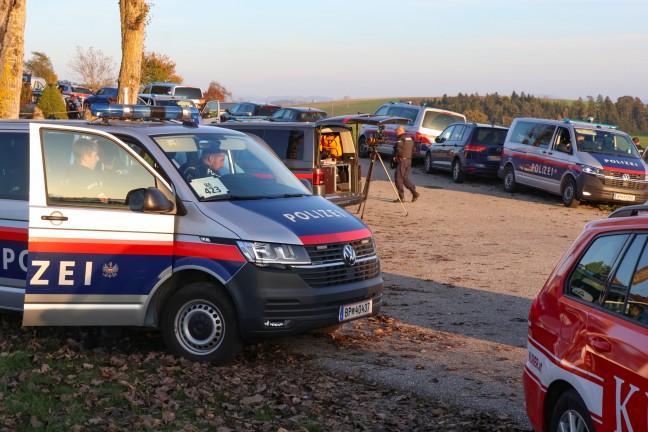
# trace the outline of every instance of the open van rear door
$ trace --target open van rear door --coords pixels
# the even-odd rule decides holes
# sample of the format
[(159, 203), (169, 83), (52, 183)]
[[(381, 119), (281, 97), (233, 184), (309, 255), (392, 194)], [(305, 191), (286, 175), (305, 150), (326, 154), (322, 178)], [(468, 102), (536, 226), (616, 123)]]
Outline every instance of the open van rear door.
[[(127, 145), (109, 134), (100, 131), (62, 125), (30, 124), (30, 179), (28, 264), (23, 325), (142, 325), (150, 295), (163, 280), (171, 274), (173, 254), (175, 202), (170, 185)], [(122, 176), (110, 176), (106, 168), (112, 156), (122, 165)], [(155, 209), (150, 206), (150, 199), (159, 203)], [(80, 164), (91, 165), (95, 163), (94, 169)]]

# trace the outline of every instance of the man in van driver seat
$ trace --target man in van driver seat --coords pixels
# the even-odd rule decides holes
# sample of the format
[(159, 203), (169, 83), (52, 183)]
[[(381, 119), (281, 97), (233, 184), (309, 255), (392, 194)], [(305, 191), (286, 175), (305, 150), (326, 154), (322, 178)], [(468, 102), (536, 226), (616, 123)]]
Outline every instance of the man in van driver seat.
[(98, 163), (100, 159), (98, 152), (98, 144), (90, 139), (84, 138), (79, 138), (74, 142), (72, 151), (74, 159), (74, 163), (70, 168), (68, 174), (68, 178), (65, 184), (66, 190), (65, 195), (71, 198), (81, 199), (88, 198), (103, 198), (103, 188), (101, 175), (96, 169)]
[(219, 145), (216, 143), (212, 143), (211, 145), (202, 151), (202, 158), (190, 161), (187, 162), (180, 167), (180, 173), (188, 182), (194, 179), (209, 177), (220, 177), (220, 169), (223, 168), (225, 159), (225, 153), (221, 151)]

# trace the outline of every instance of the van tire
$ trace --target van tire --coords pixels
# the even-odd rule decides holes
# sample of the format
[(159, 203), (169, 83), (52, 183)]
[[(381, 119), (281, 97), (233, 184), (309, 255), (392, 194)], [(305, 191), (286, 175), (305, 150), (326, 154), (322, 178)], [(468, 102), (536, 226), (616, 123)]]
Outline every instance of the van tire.
[(358, 147), (359, 157), (363, 158), (367, 158), (369, 155), (369, 151), (368, 147), (366, 143), (366, 138), (363, 136), (361, 136), (358, 141)]
[[(587, 432), (595, 432), (594, 426), (588, 411), (582, 399), (574, 389), (570, 389), (561, 395), (557, 401), (552, 413), (549, 431), (554, 432), (564, 431), (565, 432), (574, 432), (578, 431)], [(570, 426), (576, 426), (572, 429)]]
[(574, 208), (580, 204), (580, 200), (576, 199), (577, 193), (577, 186), (575, 180), (571, 178), (565, 180), (562, 188), (561, 195), (562, 201), (565, 207)]
[(222, 364), (232, 361), (240, 352), (243, 348), (244, 344), (240, 335), (238, 320), (234, 305), (225, 292), (212, 283), (204, 282), (198, 282), (186, 286), (175, 293), (169, 298), (163, 309), (161, 320), (161, 327), (165, 343), (169, 351), (176, 356), (199, 362), (208, 362), (216, 364)]
[(461, 160), (455, 159), (452, 164), (452, 178), (455, 183), (463, 183), (465, 178), (462, 168)]
[(514, 169), (510, 166), (506, 166), (504, 174), (503, 184), (505, 191), (512, 193), (517, 190), (517, 186), (515, 178), (515, 174)]

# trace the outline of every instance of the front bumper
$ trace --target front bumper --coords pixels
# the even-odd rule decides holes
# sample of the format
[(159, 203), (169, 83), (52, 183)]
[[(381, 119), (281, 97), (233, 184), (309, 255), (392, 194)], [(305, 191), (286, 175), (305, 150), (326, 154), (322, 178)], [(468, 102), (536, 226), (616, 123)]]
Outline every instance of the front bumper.
[[(620, 178), (616, 178), (597, 176), (589, 174), (581, 174), (578, 180), (579, 199), (587, 201), (598, 202), (633, 203), (645, 203), (648, 199), (648, 183), (644, 180), (629, 180), (625, 181)], [(635, 200), (624, 200), (615, 198), (615, 193), (624, 196), (633, 196)]]
[(241, 335), (245, 340), (252, 341), (268, 337), (289, 336), (309, 330), (331, 326), (339, 323), (339, 307), (372, 299), (372, 316), (378, 315), (381, 306), (383, 282), (380, 273), (375, 277), (348, 283), (334, 284), (330, 286), (313, 287), (306, 283), (302, 277), (291, 269), (279, 269), (263, 268), (248, 264), (241, 269), (226, 286), (233, 297), (239, 317)]

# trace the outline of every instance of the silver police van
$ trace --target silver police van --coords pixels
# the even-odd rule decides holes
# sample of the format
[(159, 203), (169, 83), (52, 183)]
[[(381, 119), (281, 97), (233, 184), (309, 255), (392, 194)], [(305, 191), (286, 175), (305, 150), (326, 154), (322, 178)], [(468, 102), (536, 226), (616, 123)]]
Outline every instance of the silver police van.
[(530, 118), (516, 118), (510, 127), (505, 141), (498, 174), (503, 180), (505, 191), (514, 192), (519, 184), (529, 186), (559, 195), (566, 207), (577, 207), (581, 201), (622, 203), (645, 202), (648, 198), (647, 167), (630, 137), (615, 126), (567, 119), (561, 121)]
[[(197, 125), (193, 120), (199, 111), (194, 108), (93, 104), (94, 121), (0, 121), (0, 308), (23, 312), (23, 326), (146, 326), (160, 328), (170, 353), (193, 360), (223, 363), (235, 358), (246, 342), (332, 326), (380, 312), (382, 281), (376, 248), (369, 228), (359, 219), (321, 197), (313, 196), (309, 188), (292, 174), (270, 150), (241, 132)], [(203, 165), (217, 158), (221, 166)]]

